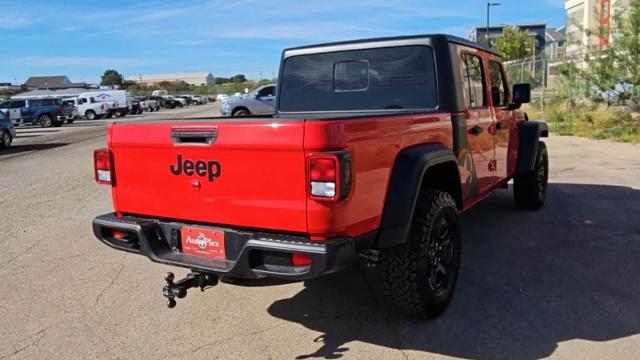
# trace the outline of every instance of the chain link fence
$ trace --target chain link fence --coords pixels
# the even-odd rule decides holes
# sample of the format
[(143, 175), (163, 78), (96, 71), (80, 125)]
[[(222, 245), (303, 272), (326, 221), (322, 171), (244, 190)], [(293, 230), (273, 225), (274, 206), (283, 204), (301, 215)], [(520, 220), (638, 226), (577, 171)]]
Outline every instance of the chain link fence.
[(549, 61), (544, 59), (526, 59), (524, 60), (509, 61), (504, 63), (505, 69), (509, 78), (512, 83), (530, 83), (534, 89), (541, 88), (549, 88), (550, 82), (549, 74), (550, 66)]

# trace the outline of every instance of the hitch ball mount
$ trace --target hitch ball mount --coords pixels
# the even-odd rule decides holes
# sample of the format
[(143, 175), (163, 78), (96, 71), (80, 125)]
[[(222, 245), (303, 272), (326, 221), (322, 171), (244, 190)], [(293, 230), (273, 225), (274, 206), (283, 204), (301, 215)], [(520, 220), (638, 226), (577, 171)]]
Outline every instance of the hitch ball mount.
[(203, 291), (208, 287), (211, 287), (217, 285), (219, 281), (219, 275), (196, 272), (192, 272), (182, 279), (174, 282), (175, 276), (172, 272), (168, 272), (165, 276), (165, 285), (163, 289), (163, 296), (167, 298), (167, 306), (173, 309), (176, 305), (176, 298), (179, 299), (186, 297), (188, 289), (198, 287)]

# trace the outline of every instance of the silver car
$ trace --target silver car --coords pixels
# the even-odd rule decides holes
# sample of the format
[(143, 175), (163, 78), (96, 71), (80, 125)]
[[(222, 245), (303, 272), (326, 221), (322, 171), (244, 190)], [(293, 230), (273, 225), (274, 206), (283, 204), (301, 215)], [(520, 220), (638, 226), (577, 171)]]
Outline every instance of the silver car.
[(222, 103), (220, 112), (224, 116), (239, 116), (260, 115), (273, 114), (275, 110), (276, 90), (276, 84), (269, 84), (260, 87), (250, 92), (247, 96), (238, 98), (230, 98)]

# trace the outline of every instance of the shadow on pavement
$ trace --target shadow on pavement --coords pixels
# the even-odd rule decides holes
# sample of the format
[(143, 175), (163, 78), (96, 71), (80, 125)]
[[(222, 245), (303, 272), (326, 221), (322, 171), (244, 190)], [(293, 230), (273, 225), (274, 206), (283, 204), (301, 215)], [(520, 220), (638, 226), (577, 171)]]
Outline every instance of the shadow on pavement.
[(108, 124), (109, 123), (102, 120), (95, 120), (93, 121), (83, 121), (79, 122), (77, 121), (73, 123), (69, 124), (66, 124), (62, 125), (62, 128), (77, 127), (85, 127), (104, 126)]
[(60, 132), (62, 130), (56, 129), (50, 129), (52, 128), (47, 129), (39, 127), (18, 127), (20, 128), (16, 128), (16, 129), (18, 133), (18, 137), (21, 137), (21, 134), (28, 134), (32, 133), (43, 134)]
[(20, 145), (13, 145), (8, 149), (0, 149), (0, 155), (5, 155), (21, 153), (25, 152), (34, 151), (46, 150), (68, 145), (67, 143), (50, 143), (46, 144), (42, 144)]
[(442, 355), (476, 359), (535, 359), (552, 355), (560, 342), (581, 339), (592, 341), (609, 341), (640, 333), (640, 224), (637, 217), (640, 212), (640, 191), (625, 187), (569, 184), (551, 184), (546, 207), (538, 213), (514, 210), (510, 191), (500, 191), (463, 217), (463, 263), (456, 293), (450, 307), (440, 318), (430, 321), (408, 319), (389, 312), (386, 304), (377, 304), (381, 298), (378, 271), (357, 267), (333, 275), (306, 282), (305, 289), (291, 298), (277, 301), (267, 309), (272, 316), (297, 323), (324, 334), (314, 340), (320, 346), (313, 354), (300, 354), (297, 359), (316, 358), (336, 359), (349, 353), (348, 342), (357, 341), (397, 349), (424, 351)]

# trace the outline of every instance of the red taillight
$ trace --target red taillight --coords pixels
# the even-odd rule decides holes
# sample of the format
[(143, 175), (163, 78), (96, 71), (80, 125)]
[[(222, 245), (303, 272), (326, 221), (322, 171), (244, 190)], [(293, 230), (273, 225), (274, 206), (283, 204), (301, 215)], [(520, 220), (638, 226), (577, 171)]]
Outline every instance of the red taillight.
[(308, 167), (310, 194), (311, 198), (317, 200), (325, 200), (334, 201), (343, 199), (347, 197), (350, 191), (351, 185), (351, 160), (350, 155), (346, 152), (331, 152), (329, 153), (319, 153), (309, 155), (308, 162)]
[(113, 184), (113, 165), (111, 152), (107, 149), (98, 149), (94, 151), (94, 159), (95, 179), (98, 184), (111, 185)]
[(335, 182), (337, 170), (336, 165), (336, 159), (330, 158), (313, 158), (313, 156), (310, 160), (310, 180), (312, 181)]
[(296, 267), (303, 267), (310, 266), (312, 263), (311, 257), (308, 255), (293, 253), (291, 256), (291, 261), (293, 266)]

